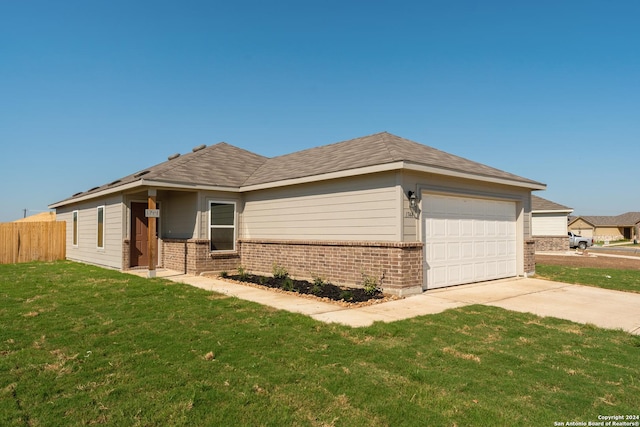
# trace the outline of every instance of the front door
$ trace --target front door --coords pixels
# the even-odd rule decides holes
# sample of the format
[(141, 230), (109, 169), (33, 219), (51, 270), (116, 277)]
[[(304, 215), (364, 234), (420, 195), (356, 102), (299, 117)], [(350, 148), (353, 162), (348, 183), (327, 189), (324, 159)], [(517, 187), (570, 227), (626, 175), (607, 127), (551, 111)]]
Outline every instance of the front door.
[[(145, 215), (145, 211), (148, 207), (147, 203), (133, 202), (131, 204), (131, 220), (130, 267), (149, 267), (148, 246), (148, 219)], [(155, 265), (157, 265), (157, 250), (156, 253)], [(157, 234), (157, 222), (156, 223), (156, 236)]]

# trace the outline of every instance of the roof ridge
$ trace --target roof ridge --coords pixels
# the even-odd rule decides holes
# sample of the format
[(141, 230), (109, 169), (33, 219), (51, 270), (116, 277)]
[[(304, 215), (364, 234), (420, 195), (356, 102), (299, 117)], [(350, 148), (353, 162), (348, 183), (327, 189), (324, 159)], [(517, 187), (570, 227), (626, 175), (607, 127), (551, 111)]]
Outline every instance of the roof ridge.
[(398, 136), (385, 131), (373, 135), (381, 135), (383, 144), (387, 150), (391, 159), (395, 161), (400, 158), (397, 148), (391, 146), (393, 145), (389, 137), (393, 136), (397, 138), (402, 138)]

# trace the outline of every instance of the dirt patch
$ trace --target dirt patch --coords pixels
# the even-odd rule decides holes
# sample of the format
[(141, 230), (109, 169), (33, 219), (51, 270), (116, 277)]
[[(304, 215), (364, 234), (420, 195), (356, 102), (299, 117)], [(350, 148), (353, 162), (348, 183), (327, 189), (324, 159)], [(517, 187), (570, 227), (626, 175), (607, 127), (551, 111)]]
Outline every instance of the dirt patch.
[(556, 255), (536, 254), (536, 264), (555, 265), (574, 267), (607, 268), (611, 269), (640, 270), (640, 257), (635, 258), (625, 258), (593, 254), (587, 251), (580, 255)]

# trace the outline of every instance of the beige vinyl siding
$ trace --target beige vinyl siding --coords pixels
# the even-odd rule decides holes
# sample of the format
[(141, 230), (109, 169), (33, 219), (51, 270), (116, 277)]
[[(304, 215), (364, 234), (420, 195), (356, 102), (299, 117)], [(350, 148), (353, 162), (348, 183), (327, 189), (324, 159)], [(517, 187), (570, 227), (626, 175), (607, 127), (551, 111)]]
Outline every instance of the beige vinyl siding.
[(378, 241), (400, 241), (399, 200), (399, 193), (396, 187), (394, 173), (387, 173), (301, 185), (293, 187), (258, 191), (246, 194), (244, 208), (241, 218), (241, 237), (298, 240)]
[(567, 214), (549, 213), (534, 213), (532, 221), (532, 236), (567, 236)]
[[(123, 213), (122, 197), (118, 195), (93, 201), (66, 206), (56, 210), (60, 220), (67, 221), (67, 258), (73, 260), (120, 269), (122, 268)], [(104, 206), (104, 248), (97, 248), (98, 217), (97, 210), (98, 206)], [(78, 244), (73, 247), (73, 228), (72, 214), (73, 210), (78, 210)]]
[(589, 238), (594, 236), (594, 228), (592, 225), (581, 219), (578, 219), (571, 224), (568, 229), (576, 234), (580, 235), (584, 237), (589, 237)]
[[(620, 240), (624, 238), (624, 230), (621, 228), (613, 226), (615, 227), (597, 227), (594, 231), (592, 237), (597, 241), (611, 241)], [(584, 237), (589, 237), (588, 235)]]
[(162, 237), (178, 239), (186, 239), (196, 237), (196, 231), (198, 214), (197, 205), (198, 196), (196, 192), (191, 193), (170, 193), (169, 196), (162, 199), (162, 210), (161, 214), (162, 228), (161, 226)]
[[(411, 242), (420, 241), (419, 233), (420, 210), (413, 211), (410, 206), (410, 200), (408, 196), (408, 191), (416, 192), (416, 185), (416, 181), (410, 177), (407, 177), (407, 174), (401, 174), (400, 188), (401, 208), (401, 216), (400, 220), (402, 224), (402, 241), (407, 242)], [(416, 193), (416, 203), (420, 206), (420, 194)]]

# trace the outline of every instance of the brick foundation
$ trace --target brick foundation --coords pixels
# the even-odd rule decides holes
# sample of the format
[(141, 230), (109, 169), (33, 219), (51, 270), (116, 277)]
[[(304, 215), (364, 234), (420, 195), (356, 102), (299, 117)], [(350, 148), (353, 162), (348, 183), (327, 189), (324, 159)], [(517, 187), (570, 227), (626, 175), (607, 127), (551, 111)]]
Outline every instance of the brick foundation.
[(187, 240), (169, 239), (162, 239), (162, 258), (161, 263), (163, 267), (184, 273), (187, 273)]
[(193, 274), (197, 275), (203, 272), (215, 272), (226, 271), (231, 272), (241, 266), (239, 253), (235, 252), (225, 253), (214, 253), (210, 252), (210, 242), (206, 239), (164, 239), (162, 242), (162, 263), (163, 267), (189, 274)]
[(535, 256), (536, 244), (535, 240), (531, 239), (532, 240), (525, 240), (524, 245), (524, 271), (525, 277), (535, 275)]
[(536, 252), (555, 251), (566, 251), (570, 250), (569, 245), (569, 240), (567, 236), (534, 236), (533, 239), (535, 242), (535, 248)]
[(423, 246), (421, 242), (340, 242), (265, 240), (244, 239), (240, 241), (242, 266), (249, 272), (271, 274), (273, 263), (285, 267), (292, 277), (307, 279), (317, 275), (336, 284), (354, 286), (362, 282), (363, 274), (376, 278), (385, 292), (398, 295), (408, 295), (422, 292), (422, 268)]

